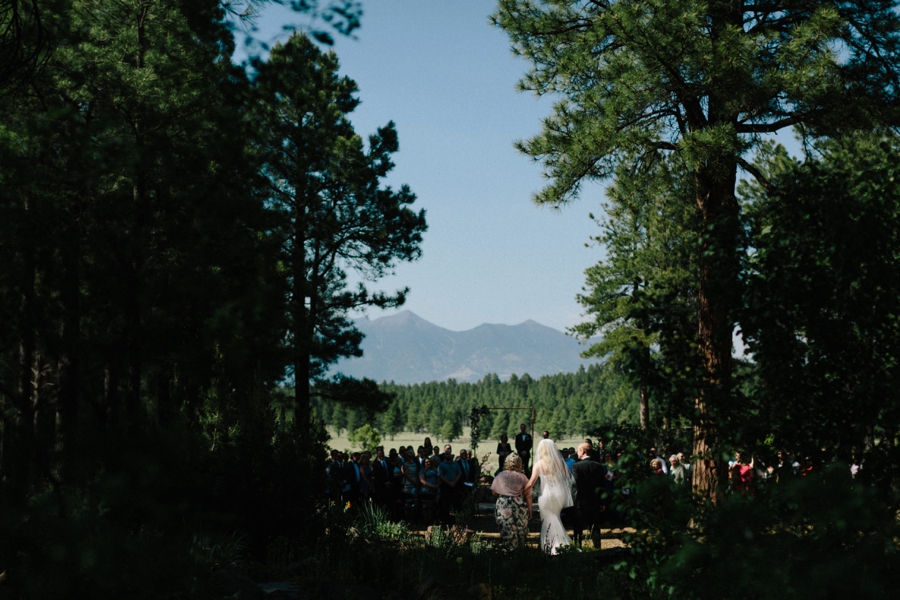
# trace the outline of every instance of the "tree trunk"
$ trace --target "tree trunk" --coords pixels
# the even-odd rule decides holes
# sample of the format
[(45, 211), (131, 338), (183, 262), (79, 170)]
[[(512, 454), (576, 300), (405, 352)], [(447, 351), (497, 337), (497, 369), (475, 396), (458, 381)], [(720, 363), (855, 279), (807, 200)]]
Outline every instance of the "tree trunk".
[(640, 399), (639, 400), (640, 424), (641, 429), (648, 430), (650, 419), (649, 403), (646, 384), (641, 384), (639, 388)]
[(736, 165), (735, 160), (721, 157), (702, 172), (697, 180), (698, 200), (705, 235), (702, 250), (698, 302), (698, 339), (704, 373), (701, 391), (695, 402), (694, 442), (693, 453), (697, 461), (692, 471), (693, 475), (692, 484), (694, 493), (718, 504), (727, 474), (724, 464), (718, 427), (717, 413), (730, 396), (732, 362), (732, 337), (734, 326), (732, 312), (737, 284), (738, 216), (738, 208), (735, 197)]
[(71, 438), (76, 428), (80, 388), (79, 357), (79, 347), (81, 334), (80, 325), (80, 280), (79, 267), (80, 247), (77, 221), (73, 218), (70, 224), (65, 227), (65, 233), (68, 243), (64, 245), (62, 254), (63, 270), (60, 294), (62, 310), (61, 350), (58, 358), (59, 384), (57, 411), (56, 449), (64, 463), (70, 462)]
[(4, 421), (4, 447), (2, 471), (9, 488), (17, 499), (24, 499), (30, 480), (34, 456), (34, 407), (32, 395), (35, 383), (34, 363), (36, 351), (36, 327), (37, 323), (35, 286), (36, 280), (36, 260), (35, 239), (33, 234), (30, 202), (25, 198), (23, 205), (22, 257), (23, 261), (20, 307), (18, 385), (13, 402), (16, 408), (15, 416)]
[[(144, 170), (144, 132), (141, 114), (136, 114), (132, 123), (136, 155), (137, 171), (134, 175), (132, 197), (135, 220), (131, 244), (131, 258), (126, 276), (125, 303), (125, 316), (128, 344), (125, 408), (130, 421), (129, 427), (136, 427), (141, 399), (142, 361), (142, 333), (140, 297), (140, 280), (143, 269), (144, 236), (149, 218), (146, 174)], [(146, 22), (149, 12), (149, 5), (142, 5), (137, 16), (137, 49), (135, 57), (135, 69), (144, 69), (147, 41), (145, 31)]]
[[(740, 262), (738, 256), (740, 237), (739, 207), (736, 200), (737, 158), (741, 145), (734, 128), (738, 118), (733, 101), (728, 97), (729, 79), (737, 74), (723, 72), (715, 75), (708, 89), (718, 91), (708, 96), (708, 115), (705, 123), (695, 123), (707, 134), (709, 141), (704, 152), (705, 156), (695, 173), (695, 187), (698, 208), (701, 216), (702, 236), (698, 298), (698, 344), (704, 373), (699, 395), (695, 400), (694, 437), (693, 454), (696, 462), (692, 471), (692, 487), (695, 495), (720, 504), (728, 474), (722, 453), (718, 414), (730, 399), (732, 362), (733, 312), (740, 298), (739, 281)], [(742, 26), (742, 4), (727, 0), (710, 3), (709, 19), (713, 43), (734, 28)]]
[[(125, 279), (125, 320), (127, 343), (126, 363), (127, 373), (125, 401), (125, 410), (132, 425), (136, 423), (140, 406), (142, 370), (140, 287), (140, 280), (139, 271), (141, 267), (139, 244), (136, 240), (132, 242), (134, 255), (128, 267)], [(133, 191), (134, 200), (137, 211), (141, 212), (140, 203), (145, 201), (142, 185), (136, 184)], [(135, 228), (134, 236), (139, 239), (141, 228), (139, 223)]]
[[(314, 294), (308, 290), (309, 282), (307, 278), (305, 247), (305, 212), (302, 200), (298, 196), (294, 199), (293, 214), (293, 231), (292, 268), (293, 278), (292, 301), (293, 306), (292, 315), (295, 386), (295, 411), (294, 418), (295, 424), (305, 430), (310, 420), (311, 400), (309, 384), (312, 373), (310, 364), (311, 348), (314, 337), (313, 306), (307, 306), (307, 297), (312, 303)], [(300, 174), (302, 178), (306, 174)]]

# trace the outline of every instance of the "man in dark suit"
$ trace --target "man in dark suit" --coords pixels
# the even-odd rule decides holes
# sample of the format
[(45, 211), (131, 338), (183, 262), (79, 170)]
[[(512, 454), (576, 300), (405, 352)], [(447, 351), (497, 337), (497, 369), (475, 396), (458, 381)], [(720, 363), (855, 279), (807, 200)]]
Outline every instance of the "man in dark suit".
[(345, 490), (344, 495), (344, 502), (348, 502), (355, 506), (359, 503), (361, 496), (360, 486), (361, 474), (361, 469), (358, 463), (360, 455), (360, 452), (354, 452), (349, 460), (344, 463)]
[(527, 427), (524, 423), (520, 425), (520, 433), (515, 436), (515, 447), (517, 452), (522, 460), (523, 468), (527, 470), (528, 468), (533, 443), (531, 435), (527, 431)]
[(329, 499), (334, 502), (340, 502), (345, 482), (344, 479), (344, 468), (340, 451), (336, 450), (332, 450), (330, 459), (326, 468), (326, 474), (328, 482), (328, 489)]
[(579, 518), (574, 527), (576, 542), (580, 543), (584, 526), (591, 530), (591, 537), (595, 548), (600, 548), (601, 518), (604, 508), (602, 501), (602, 497), (605, 487), (607, 468), (601, 463), (591, 459), (591, 445), (585, 442), (580, 445), (576, 452), (578, 461), (572, 466), (572, 471), (575, 481), (577, 492), (575, 504), (578, 509)]
[(420, 473), (424, 471), (425, 465), (425, 460), (428, 458), (426, 448), (423, 446), (419, 446), (417, 449), (417, 457), (416, 459)]
[(387, 506), (388, 487), (391, 477), (391, 468), (385, 456), (383, 447), (379, 446), (376, 450), (376, 456), (372, 463), (373, 495), (373, 499), (378, 505)]
[(458, 462), (462, 472), (463, 481), (475, 485), (480, 474), (479, 466), (476, 459), (469, 456), (468, 450), (464, 449), (460, 451)]

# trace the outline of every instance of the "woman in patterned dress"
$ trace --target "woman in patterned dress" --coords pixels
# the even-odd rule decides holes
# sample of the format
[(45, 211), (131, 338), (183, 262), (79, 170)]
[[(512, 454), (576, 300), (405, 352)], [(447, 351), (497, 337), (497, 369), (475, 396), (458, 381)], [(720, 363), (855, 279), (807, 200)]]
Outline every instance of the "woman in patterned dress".
[(532, 498), (530, 489), (526, 491), (528, 479), (523, 473), (521, 458), (516, 454), (509, 454), (506, 458), (504, 465), (504, 470), (497, 474), (491, 486), (492, 493), (497, 498), (496, 505), (496, 518), (500, 531), (500, 536), (505, 546), (510, 549), (524, 548), (528, 532), (528, 523), (532, 516)]

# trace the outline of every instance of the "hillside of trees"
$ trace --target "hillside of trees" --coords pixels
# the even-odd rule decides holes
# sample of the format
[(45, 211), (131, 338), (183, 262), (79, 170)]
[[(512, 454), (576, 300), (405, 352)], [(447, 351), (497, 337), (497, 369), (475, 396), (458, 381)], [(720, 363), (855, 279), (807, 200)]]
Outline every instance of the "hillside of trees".
[[(472, 409), (477, 406), (502, 407), (534, 407), (536, 411), (535, 430), (549, 430), (554, 437), (580, 435), (602, 424), (637, 421), (638, 393), (626, 378), (601, 364), (581, 368), (576, 372), (545, 376), (535, 379), (526, 374), (501, 381), (497, 375), (489, 375), (474, 384), (452, 380), (409, 385), (381, 383), (379, 389), (395, 396), (385, 411), (375, 417), (376, 427), (383, 435), (391, 436), (401, 430), (428, 433), (447, 439), (459, 437)], [(368, 422), (366, 411), (320, 400), (313, 403), (314, 410), (321, 419), (339, 432), (346, 430), (352, 431)], [(529, 412), (497, 411), (482, 418), (480, 423), (484, 438), (496, 439), (503, 433), (513, 436), (522, 422), (530, 421)]]

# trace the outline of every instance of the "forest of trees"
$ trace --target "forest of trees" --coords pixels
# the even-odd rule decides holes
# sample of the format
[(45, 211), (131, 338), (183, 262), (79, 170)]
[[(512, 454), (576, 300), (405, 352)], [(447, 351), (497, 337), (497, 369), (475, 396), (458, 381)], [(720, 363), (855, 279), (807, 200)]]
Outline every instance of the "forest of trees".
[[(554, 99), (553, 112), (519, 149), (544, 166), (547, 183), (534, 200), (556, 207), (574, 200), (589, 181), (608, 183), (606, 209), (597, 218), (605, 258), (589, 270), (579, 298), (588, 318), (571, 333), (603, 339), (587, 351), (604, 362), (573, 374), (403, 386), (327, 375), (330, 364), (361, 352), (353, 311), (403, 305), (408, 290), (378, 291), (377, 280), (419, 257), (427, 220), (410, 188), (386, 186), (400, 138), (391, 121), (364, 137), (349, 117), (363, 95), (323, 45), (359, 27), (362, 7), (354, 0), (288, 2), (307, 19), (309, 35), (297, 33), (243, 64), (234, 64), (236, 24), (273, 0), (1, 0), (0, 25), (0, 598), (218, 598), (236, 595), (207, 590), (211, 573), (239, 565), (267, 581), (266, 563), (293, 564), (292, 578), (321, 582), (323, 574), (366, 574), (362, 560), (378, 560), (381, 584), (429, 569), (404, 567), (408, 557), (434, 556), (456, 569), (451, 550), (397, 543), (378, 554), (365, 527), (351, 528), (347, 506), (323, 504), (326, 424), (342, 430), (373, 423), (387, 434), (403, 429), (453, 438), (474, 406), (535, 406), (538, 428), (575, 436), (602, 424), (640, 423), (649, 437), (657, 428), (686, 427), (693, 437), (693, 495), (668, 496), (638, 468), (628, 517), (640, 532), (628, 541), (635, 551), (611, 570), (628, 579), (633, 598), (882, 597), (897, 587), (900, 436), (900, 8), (894, 0), (592, 0), (500, 0), (492, 21), (509, 35), (514, 52), (532, 64), (520, 87)], [(727, 456), (738, 447), (750, 454), (781, 448), (815, 460), (808, 477), (743, 498), (728, 496)], [(481, 422), (487, 439), (514, 432), (520, 414), (500, 411)], [(792, 128), (802, 141), (802, 156), (790, 157), (769, 135)], [(472, 564), (526, 571), (519, 563), (473, 554)], [(734, 335), (744, 340), (752, 362), (734, 360)], [(844, 463), (853, 457), (864, 465), (853, 481)]]
[[(454, 438), (459, 438), (463, 426), (467, 426), (472, 408), (486, 405), (490, 407), (534, 407), (536, 411), (535, 427), (537, 431), (549, 430), (553, 437), (580, 435), (600, 425), (624, 422), (637, 422), (637, 393), (627, 379), (602, 365), (593, 364), (576, 372), (545, 376), (536, 380), (525, 374), (502, 381), (495, 375), (488, 375), (476, 383), (458, 382), (454, 380), (408, 385), (382, 383), (379, 389), (394, 396), (387, 409), (375, 418), (375, 426), (384, 435), (391, 436), (400, 431), (430, 433), (433, 439), (449, 439), (441, 432), (449, 430)], [(347, 409), (342, 405), (320, 401), (313, 404), (316, 414), (337, 431), (354, 430), (368, 421), (364, 409)], [(482, 438), (496, 440), (504, 432), (513, 438), (521, 422), (531, 422), (528, 412), (497, 411), (480, 419)]]
[[(806, 0), (674, 2), (668, 0), (572, 2), (563, 0), (501, 0), (493, 21), (508, 34), (514, 51), (532, 64), (520, 88), (555, 98), (552, 114), (543, 120), (541, 132), (517, 144), (523, 153), (542, 163), (548, 183), (533, 196), (536, 203), (557, 206), (576, 200), (584, 184), (593, 181), (611, 182), (610, 209), (601, 221), (607, 230), (598, 238), (610, 250), (609, 258), (590, 273), (583, 301), (593, 318), (577, 330), (584, 337), (600, 333), (616, 341), (599, 345), (596, 354), (614, 353), (641, 389), (664, 387), (675, 411), (689, 419), (694, 429), (693, 452), (698, 459), (693, 474), (694, 491), (718, 503), (722, 493), (728, 440), (735, 439), (741, 418), (733, 409), (745, 403), (735, 382), (732, 349), (735, 330), (747, 331), (748, 312), (766, 312), (770, 308), (747, 300), (748, 283), (772, 278), (774, 271), (758, 270), (757, 251), (771, 226), (754, 229), (750, 222), (770, 220), (792, 201), (791, 188), (776, 178), (766, 152), (769, 135), (792, 128), (802, 139), (812, 163), (823, 157), (823, 144), (853, 144), (854, 136), (869, 135), (872, 146), (882, 139), (896, 149), (900, 23), (896, 4), (890, 1), (810, 2)], [(769, 202), (752, 202), (737, 189), (741, 174), (771, 197)], [(854, 193), (873, 194), (889, 214), (892, 209), (885, 190), (855, 188)], [(754, 350), (777, 353), (793, 345), (768, 346), (769, 337), (754, 338)], [(779, 258), (790, 263), (800, 251), (785, 238), (779, 241), (792, 247)], [(798, 339), (808, 338), (803, 325), (787, 325)], [(794, 357), (782, 356), (779, 362), (799, 366)], [(888, 251), (878, 259), (891, 264), (893, 258)], [(758, 288), (750, 294), (756, 302), (762, 297)]]
[[(233, 3), (216, 0), (5, 0), (0, 7), (0, 387), (0, 569), (0, 579), (28, 597), (161, 597), (189, 591), (207, 552), (227, 536), (240, 535), (249, 553), (262, 557), (275, 537), (313, 541), (325, 528), (316, 515), (324, 432), (308, 420), (309, 385), (297, 386), (291, 427), (276, 427), (275, 393), (287, 378), (319, 383), (333, 399), (347, 396), (377, 409), (386, 397), (371, 382), (323, 376), (324, 367), (341, 357), (359, 354), (360, 335), (347, 317), (355, 308), (402, 305), (407, 290), (384, 292), (372, 287), (400, 261), (416, 260), (426, 223), (412, 190), (384, 185), (400, 140), (392, 122), (367, 135), (354, 130), (347, 115), (358, 105), (360, 91), (322, 44), (359, 26), (360, 6), (343, 2), (296, 3), (295, 9), (319, 42), (299, 32), (242, 65), (233, 63), (236, 26), (266, 2)], [(366, 283), (347, 282), (358, 271)]]

